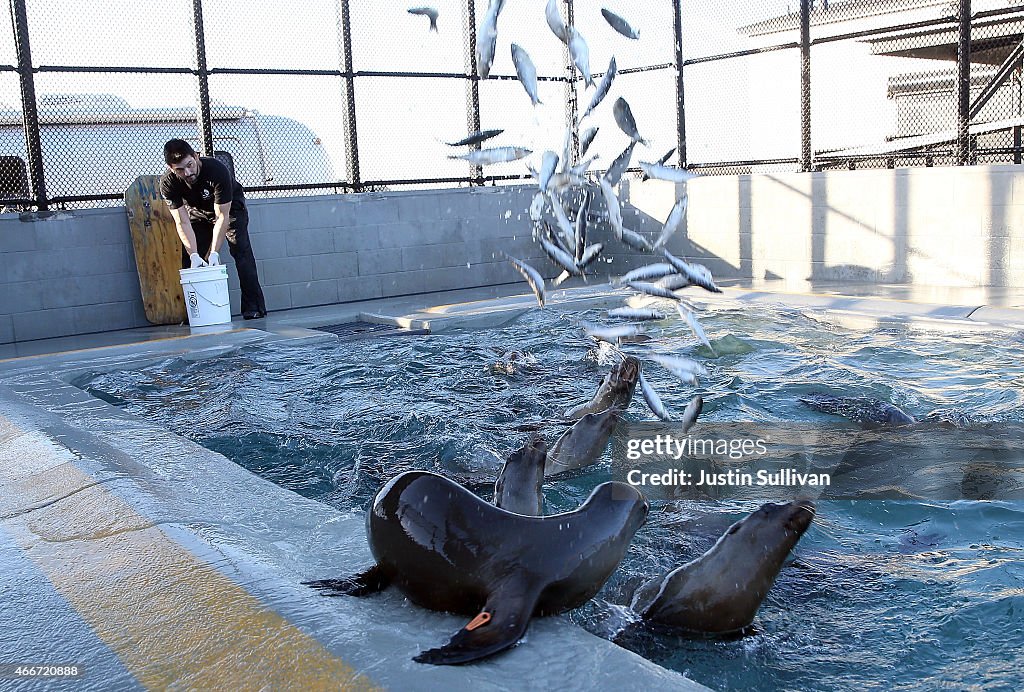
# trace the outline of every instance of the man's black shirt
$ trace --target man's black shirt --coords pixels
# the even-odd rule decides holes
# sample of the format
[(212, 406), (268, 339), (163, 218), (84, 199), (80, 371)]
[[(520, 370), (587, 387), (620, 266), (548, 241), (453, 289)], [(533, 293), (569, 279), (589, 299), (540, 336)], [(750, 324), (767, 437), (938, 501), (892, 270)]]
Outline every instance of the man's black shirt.
[(177, 209), (184, 205), (187, 209), (190, 219), (212, 223), (216, 220), (215, 205), (231, 202), (230, 216), (235, 217), (246, 212), (244, 196), (241, 185), (233, 179), (227, 167), (217, 159), (208, 157), (200, 157), (200, 170), (195, 181), (191, 186), (176, 176), (173, 171), (166, 171), (160, 181), (161, 195), (171, 209)]

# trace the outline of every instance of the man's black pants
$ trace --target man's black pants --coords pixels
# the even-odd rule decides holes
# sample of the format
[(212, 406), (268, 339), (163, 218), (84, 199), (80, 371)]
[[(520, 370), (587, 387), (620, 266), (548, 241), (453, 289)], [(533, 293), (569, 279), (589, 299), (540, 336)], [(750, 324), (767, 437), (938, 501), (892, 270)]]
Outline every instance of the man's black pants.
[[(230, 217), (230, 226), (225, 235), (231, 255), (234, 260), (239, 280), (241, 292), (241, 311), (243, 315), (258, 313), (266, 313), (265, 299), (258, 278), (256, 261), (251, 246), (247, 228), (249, 219), (247, 213)], [(198, 254), (205, 259), (209, 253), (212, 240), (213, 223), (192, 219), (191, 224), (196, 237)], [(191, 264), (187, 250), (182, 245), (182, 268), (189, 268)]]

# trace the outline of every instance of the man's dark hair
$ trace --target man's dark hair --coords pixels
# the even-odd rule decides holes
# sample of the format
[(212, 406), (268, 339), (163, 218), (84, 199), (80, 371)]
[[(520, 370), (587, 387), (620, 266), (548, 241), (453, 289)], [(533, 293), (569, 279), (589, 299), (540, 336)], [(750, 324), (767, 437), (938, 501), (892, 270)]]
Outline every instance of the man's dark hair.
[(169, 165), (179, 162), (188, 156), (196, 156), (196, 153), (192, 147), (187, 141), (175, 138), (168, 141), (164, 146), (164, 150), (165, 162)]

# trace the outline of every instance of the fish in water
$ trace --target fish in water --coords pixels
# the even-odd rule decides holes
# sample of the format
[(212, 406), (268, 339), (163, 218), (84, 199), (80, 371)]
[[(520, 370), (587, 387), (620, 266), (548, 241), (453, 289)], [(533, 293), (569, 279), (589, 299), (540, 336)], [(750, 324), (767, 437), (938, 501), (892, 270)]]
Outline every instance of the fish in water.
[(610, 60), (608, 69), (604, 75), (595, 92), (588, 107), (580, 118), (580, 123), (585, 118), (598, 106), (608, 93), (617, 73), (617, 65), (615, 57), (613, 55)]
[(482, 79), (487, 79), (495, 56), (497, 32), (497, 19), (503, 8), (505, 0), (492, 0), (477, 32), (477, 68), (478, 76)]
[(798, 399), (801, 403), (817, 411), (846, 418), (866, 428), (875, 428), (883, 426), (896, 426), (909, 425), (917, 422), (915, 418), (909, 415), (891, 403), (867, 397), (832, 396), (825, 394), (812, 394)]
[(427, 16), (430, 22), (429, 31), (438, 32), (437, 21), (439, 15), (438, 10), (432, 7), (424, 6), (422, 7), (414, 7), (407, 10), (409, 14)]
[(621, 340), (631, 338), (643, 333), (644, 331), (641, 327), (633, 325), (622, 325), (606, 327), (595, 325), (586, 325), (585, 332), (588, 336), (598, 341), (603, 341), (614, 344), (620, 343)]
[(532, 150), (521, 147), (507, 146), (471, 151), (462, 155), (448, 157), (454, 159), (462, 159), (477, 165), (487, 165), (515, 161), (524, 158), (532, 153)]
[(556, 0), (548, 0), (545, 10), (545, 18), (548, 25), (557, 38), (568, 46), (569, 42), (569, 32), (558, 10)]
[(589, 66), (589, 52), (588, 47), (582, 35), (577, 31), (575, 27), (569, 27), (569, 41), (568, 45), (573, 62), (579, 70), (584, 78), (585, 84), (588, 87), (593, 85), (593, 80)]
[(452, 147), (477, 144), (499, 135), (505, 131), (502, 129), (491, 129), (476, 132), (471, 134), (464, 138), (456, 142), (447, 143)]
[(511, 49), (513, 62), (520, 82), (531, 99), (533, 105), (541, 103), (538, 92), (537, 73), (536, 68), (526, 50), (513, 42)]
[(647, 141), (641, 137), (638, 131), (635, 120), (628, 103), (623, 97), (619, 97), (616, 101), (613, 107), (613, 114), (615, 121), (622, 131), (633, 140), (645, 145), (647, 145)]
[(627, 38), (635, 40), (639, 38), (639, 32), (631, 27), (629, 23), (622, 17), (602, 7), (601, 12), (608, 23), (615, 31)]
[(653, 308), (642, 308), (620, 307), (607, 310), (607, 316), (614, 318), (618, 318), (632, 320), (659, 320), (663, 319), (667, 316), (658, 310)]
[(534, 293), (540, 307), (545, 307), (545, 297), (544, 280), (540, 273), (534, 268), (528, 264), (512, 256), (506, 255), (506, 257), (521, 274), (530, 286)]

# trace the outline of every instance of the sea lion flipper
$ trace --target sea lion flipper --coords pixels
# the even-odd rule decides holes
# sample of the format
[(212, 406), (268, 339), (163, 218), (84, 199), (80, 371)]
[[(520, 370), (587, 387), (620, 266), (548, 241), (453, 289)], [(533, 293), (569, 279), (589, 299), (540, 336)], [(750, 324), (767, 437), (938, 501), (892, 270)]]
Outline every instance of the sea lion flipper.
[(438, 665), (459, 665), (487, 657), (515, 645), (525, 633), (539, 596), (540, 589), (524, 591), (521, 584), (508, 586), (493, 593), (480, 613), (469, 623), (455, 634), (444, 646), (422, 652), (412, 659), (417, 662)]
[(303, 582), (303, 584), (323, 591), (326, 596), (346, 595), (359, 597), (376, 593), (385, 589), (390, 584), (390, 578), (379, 565), (375, 565), (365, 571), (352, 576), (339, 579), (328, 579)]

